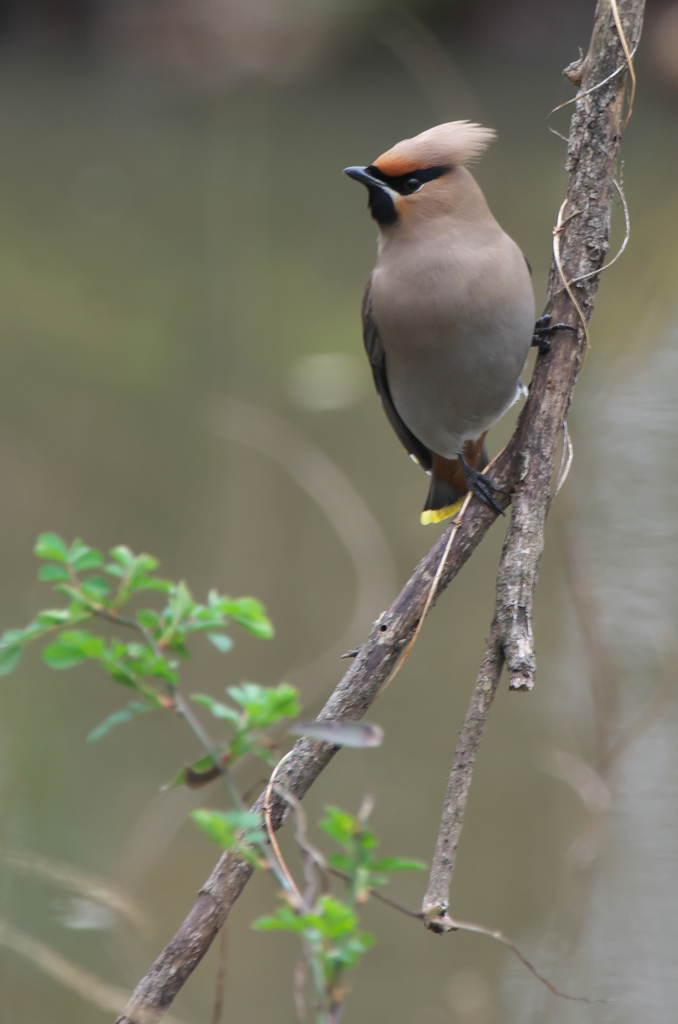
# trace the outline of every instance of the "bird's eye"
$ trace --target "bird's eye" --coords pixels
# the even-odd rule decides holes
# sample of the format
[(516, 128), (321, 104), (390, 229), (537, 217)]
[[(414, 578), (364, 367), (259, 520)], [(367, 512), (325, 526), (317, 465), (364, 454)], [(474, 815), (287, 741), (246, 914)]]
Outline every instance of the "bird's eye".
[(411, 177), (405, 181), (404, 185), (404, 189), (409, 193), (414, 193), (420, 188), (422, 183), (415, 177)]

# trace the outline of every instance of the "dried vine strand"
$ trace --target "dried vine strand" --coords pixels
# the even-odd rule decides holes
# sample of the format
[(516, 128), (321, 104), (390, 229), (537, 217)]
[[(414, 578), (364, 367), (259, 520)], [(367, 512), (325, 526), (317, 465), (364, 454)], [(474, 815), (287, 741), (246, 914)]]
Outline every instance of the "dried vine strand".
[(619, 249), (613, 258), (599, 269), (591, 271), (587, 273), (571, 279), (569, 283), (572, 285), (588, 279), (607, 270), (617, 262), (624, 252), (628, 244), (630, 237), (630, 215), (628, 205), (622, 185), (614, 178), (613, 184), (617, 191), (621, 200), (624, 212), (625, 224), (625, 235), (622, 243)]
[(626, 60), (631, 81), (631, 89), (629, 98), (627, 111), (622, 130), (626, 128), (632, 115), (637, 83), (633, 58), (631, 54), (621, 20), (618, 7), (617, 0), (610, 0), (614, 19)]
[(288, 751), (275, 766), (271, 774), (266, 790), (263, 805), (263, 813), (268, 837), (275, 854), (279, 867), (287, 881), (300, 909), (304, 907), (304, 899), (284, 859), (272, 825), (270, 802), (276, 776), (280, 768), (289, 758), (293, 751)]
[(570, 299), (576, 310), (583, 328), (587, 348), (591, 347), (586, 318), (571, 288), (571, 283), (567, 280), (563, 268), (560, 250), (560, 241), (565, 227), (568, 221), (579, 214), (579, 210), (572, 212), (568, 218), (563, 219), (563, 215), (570, 198), (566, 197), (559, 210), (556, 226), (553, 230), (553, 258), (564, 287)]
[[(625, 57), (625, 62), (617, 67), (612, 73), (591, 87), (552, 109), (547, 117), (547, 121), (558, 111), (591, 95), (603, 87), (624, 71), (629, 70), (632, 80), (632, 91), (629, 101), (629, 107), (623, 129), (627, 126), (632, 112), (636, 89), (636, 76), (633, 58), (635, 57), (640, 39), (636, 42), (633, 49), (629, 49), (628, 44), (619, 15), (617, 0), (610, 0), (613, 16)], [(568, 77), (580, 69), (583, 62), (579, 61), (577, 65), (572, 65), (565, 71)], [(553, 128), (548, 129), (565, 141), (569, 141)], [(576, 77), (571, 79), (576, 82)]]

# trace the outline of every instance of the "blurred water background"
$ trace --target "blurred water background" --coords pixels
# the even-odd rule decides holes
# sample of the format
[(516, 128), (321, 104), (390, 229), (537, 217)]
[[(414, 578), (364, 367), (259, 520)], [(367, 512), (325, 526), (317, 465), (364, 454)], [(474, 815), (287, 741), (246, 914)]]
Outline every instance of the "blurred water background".
[[(231, 655), (197, 652), (186, 673), (186, 688), (214, 694), (244, 679), (298, 684), (310, 718), (345, 670), (337, 655), (359, 643), (436, 536), (417, 522), (427, 481), (404, 455), (378, 407), (362, 352), (358, 310), (376, 239), (362, 192), (340, 174), (346, 164), (368, 163), (393, 143), (443, 120), (471, 118), (498, 129), (498, 139), (476, 170), (491, 207), (532, 263), (538, 308), (542, 303), (555, 217), (565, 189), (564, 144), (546, 126), (548, 112), (573, 94), (560, 69), (589, 44), (592, 0), (484, 0), (390, 6), (377, 0), (97, 0), (7, 0), (0, 6), (0, 399), (0, 621), (3, 629), (23, 624), (53, 600), (35, 577), (34, 540), (45, 529), (107, 549), (120, 542), (157, 555), (167, 576), (186, 579), (199, 598), (211, 587), (264, 600), (278, 631), (270, 644), (238, 634)], [(538, 684), (532, 695), (500, 693), (481, 749), (454, 879), (452, 913), (505, 931), (561, 989), (611, 1002), (590, 1005), (556, 999), (501, 947), (478, 935), (428, 935), (416, 922), (371, 902), (363, 923), (379, 939), (352, 980), (345, 1021), (408, 1024), (667, 1023), (678, 1005), (678, 728), (676, 720), (678, 432), (678, 4), (654, 0), (638, 59), (640, 87), (622, 155), (633, 232), (625, 256), (603, 277), (587, 359), (569, 420), (575, 454), (571, 476), (551, 513), (537, 599)], [(50, 950), (113, 987), (131, 989), (187, 913), (218, 852), (186, 819), (190, 807), (219, 801), (212, 791), (159, 793), (159, 787), (200, 753), (177, 719), (144, 715), (91, 746), (86, 733), (128, 696), (94, 671), (49, 672), (34, 650), (0, 686), (0, 1023), (75, 1024), (112, 1020), (90, 978), (77, 992), (45, 969)], [(372, 821), (385, 853), (430, 860), (451, 753), (489, 628), (502, 527), (499, 523), (432, 614), (401, 675), (368, 716), (387, 730), (381, 749), (340, 753), (306, 799), (312, 821), (328, 802), (355, 811), (366, 791), (377, 799)], [(295, 943), (248, 927), (275, 904), (275, 885), (261, 873), (249, 885), (228, 923), (228, 979), (223, 1019), (230, 1024), (291, 1023)], [(213, 950), (177, 999), (171, 1014), (188, 1024), (210, 1021), (217, 953)], [(413, 875), (390, 887), (401, 901), (417, 907), (424, 881)], [(96, 896), (96, 877), (126, 894), (122, 907)], [(510, 436), (515, 409), (490, 434), (493, 452)], [(258, 785), (262, 771), (243, 765), (243, 789)], [(616, 206), (613, 248), (623, 239), (623, 216)], [(567, 132), (567, 110), (551, 122)]]

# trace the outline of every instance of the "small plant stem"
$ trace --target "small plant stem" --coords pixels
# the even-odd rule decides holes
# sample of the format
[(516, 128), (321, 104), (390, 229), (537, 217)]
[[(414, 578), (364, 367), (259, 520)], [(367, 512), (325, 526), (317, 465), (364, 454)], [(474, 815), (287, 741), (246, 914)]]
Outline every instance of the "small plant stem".
[(237, 809), (242, 811), (246, 809), (243, 799), (234, 784), (231, 776), (228, 770), (221, 765), (221, 778), (228, 791), (230, 797)]
[[(230, 774), (221, 761), (220, 757), (209, 736), (190, 706), (184, 698), (177, 684), (166, 681), (167, 690), (177, 712), (184, 720), (200, 743), (218, 771), (234, 806), (241, 811), (246, 809), (242, 797), (234, 784)], [(102, 605), (90, 605), (94, 614), (115, 624), (123, 625), (140, 633), (145, 641), (157, 657), (164, 658), (166, 654), (150, 632), (137, 621), (125, 618)], [(257, 843), (256, 848), (267, 862), (283, 889), (293, 892), (288, 879), (277, 862), (271, 850)]]
[[(209, 736), (192, 710), (185, 700), (177, 684), (166, 681), (167, 690), (174, 703), (177, 713), (185, 720), (189, 727), (211, 759), (225, 781), (231, 798), (238, 809), (243, 809), (244, 805), (239, 795), (228, 778), (217, 751)], [(165, 653), (150, 632), (137, 621), (123, 617), (102, 605), (92, 605), (91, 607), (94, 614), (115, 624), (122, 625), (135, 630), (140, 633), (157, 658), (165, 658)]]

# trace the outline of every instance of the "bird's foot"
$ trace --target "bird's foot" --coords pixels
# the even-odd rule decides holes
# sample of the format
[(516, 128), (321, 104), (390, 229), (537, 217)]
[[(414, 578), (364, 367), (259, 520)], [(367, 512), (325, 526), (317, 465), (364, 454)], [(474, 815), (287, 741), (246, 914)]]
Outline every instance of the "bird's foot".
[(458, 456), (461, 462), (466, 483), (469, 489), (488, 507), (492, 510), (503, 516), (505, 515), (504, 511), (494, 498), (494, 495), (501, 493), (499, 488), (495, 487), (493, 483), (482, 473), (469, 466), (469, 465), (461, 452)]
[(532, 347), (539, 347), (539, 355), (545, 355), (550, 351), (551, 347), (550, 336), (559, 330), (566, 329), (576, 332), (578, 328), (562, 323), (551, 325), (551, 315), (545, 314), (536, 321), (532, 341)]

